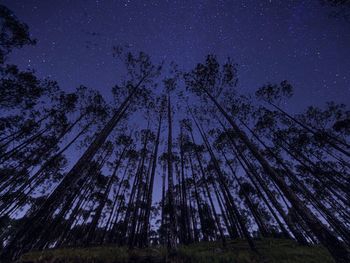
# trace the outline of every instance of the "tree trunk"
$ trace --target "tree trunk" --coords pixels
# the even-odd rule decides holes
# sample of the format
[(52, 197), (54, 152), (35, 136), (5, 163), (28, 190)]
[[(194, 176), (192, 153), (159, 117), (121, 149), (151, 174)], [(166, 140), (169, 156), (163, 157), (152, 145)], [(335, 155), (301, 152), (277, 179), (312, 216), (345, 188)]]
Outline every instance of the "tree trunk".
[(167, 158), (168, 180), (168, 197), (169, 217), (169, 221), (168, 240), (167, 245), (168, 249), (173, 250), (171, 249), (176, 249), (176, 238), (177, 234), (176, 233), (177, 223), (174, 204), (174, 199), (173, 172), (173, 167), (172, 144), (172, 120), (170, 95), (168, 95), (168, 129)]
[(6, 247), (1, 255), (2, 260), (11, 260), (22, 253), (27, 251), (32, 248), (33, 242), (44, 227), (49, 217), (51, 217), (56, 208), (60, 203), (62, 199), (62, 193), (63, 193), (75, 188), (76, 183), (80, 178), (79, 176), (87, 163), (91, 161), (95, 154), (105, 141), (111, 132), (123, 116), (130, 103), (130, 101), (136, 92), (135, 88), (117, 110), (113, 116), (97, 136), (74, 166), (66, 175), (59, 185), (46, 200), (39, 210), (37, 210), (23, 226), (19, 228), (13, 239)]
[(221, 106), (211, 94), (205, 90), (206, 93), (232, 127), (237, 134), (240, 138), (246, 145), (253, 155), (259, 162), (267, 174), (269, 174), (271, 178), (280, 188), (291, 203), (308, 225), (315, 235), (319, 240), (329, 251), (334, 258), (338, 263), (346, 263), (350, 261), (350, 254), (346, 246), (323, 225), (291, 190), (285, 182), (273, 168), (269, 164), (260, 152), (258, 148), (250, 141), (245, 133), (236, 125), (232, 119)]
[(149, 242), (149, 225), (150, 215), (152, 204), (153, 189), (154, 181), (156, 170), (157, 165), (158, 151), (160, 140), (161, 125), (162, 119), (162, 113), (160, 113), (159, 118), (157, 134), (156, 138), (154, 151), (153, 156), (151, 175), (150, 181), (147, 198), (146, 213), (144, 219), (144, 223), (142, 235), (141, 240), (142, 241), (144, 246), (148, 246)]

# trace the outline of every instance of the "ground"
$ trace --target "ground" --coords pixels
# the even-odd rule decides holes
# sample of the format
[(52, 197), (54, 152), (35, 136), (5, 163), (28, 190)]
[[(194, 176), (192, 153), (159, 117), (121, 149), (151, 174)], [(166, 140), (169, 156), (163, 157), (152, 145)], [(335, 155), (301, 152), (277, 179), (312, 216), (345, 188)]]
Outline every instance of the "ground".
[(160, 262), (179, 263), (197, 263), (201, 262), (206, 263), (259, 263), (263, 262), (276, 263), (334, 263), (327, 250), (320, 246), (299, 246), (294, 241), (282, 239), (264, 239), (260, 240), (256, 240), (259, 255), (249, 250), (246, 242), (242, 240), (229, 241), (224, 249), (219, 242), (203, 242), (196, 244), (185, 246), (179, 246), (176, 252), (171, 253), (167, 253), (165, 248), (153, 247), (145, 249), (137, 249), (129, 250), (124, 247), (114, 247), (110, 246), (83, 248), (71, 248), (47, 250), (43, 252), (31, 252), (22, 256), (19, 262), (24, 263), (83, 263), (141, 263), (152, 262), (156, 263)]

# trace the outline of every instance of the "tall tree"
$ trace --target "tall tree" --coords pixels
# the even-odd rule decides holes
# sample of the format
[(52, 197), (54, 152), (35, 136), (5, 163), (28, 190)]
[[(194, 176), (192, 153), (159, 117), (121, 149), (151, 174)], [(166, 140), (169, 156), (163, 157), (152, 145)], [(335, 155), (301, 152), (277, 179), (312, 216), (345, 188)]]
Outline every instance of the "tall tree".
[(222, 106), (217, 99), (225, 87), (234, 88), (237, 82), (235, 65), (230, 60), (225, 64), (223, 66), (221, 72), (219, 64), (214, 56), (208, 56), (205, 64), (198, 64), (196, 68), (190, 73), (186, 75), (186, 81), (189, 89), (200, 95), (206, 96), (216, 106), (218, 110), (231, 126), (235, 133), (239, 136), (240, 140), (244, 143), (265, 171), (271, 178), (285, 195), (323, 245), (327, 248), (334, 258), (339, 262), (347, 262), (350, 258), (350, 254), (348, 250), (342, 242), (324, 225), (320, 222), (317, 218), (303, 203), (295, 193), (291, 190), (283, 179), (269, 163), (264, 157), (259, 148), (253, 144), (246, 134), (235, 122), (228, 112)]

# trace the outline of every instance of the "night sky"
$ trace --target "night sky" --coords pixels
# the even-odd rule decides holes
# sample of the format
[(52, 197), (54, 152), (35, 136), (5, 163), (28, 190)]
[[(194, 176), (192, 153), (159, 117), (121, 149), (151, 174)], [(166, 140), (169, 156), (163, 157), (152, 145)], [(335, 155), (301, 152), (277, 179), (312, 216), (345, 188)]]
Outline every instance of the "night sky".
[(0, 2), (13, 10), (20, 20), (28, 24), (33, 37), (38, 40), (37, 45), (16, 51), (12, 54), (10, 62), (16, 63), (22, 68), (35, 69), (38, 75), (56, 80), (64, 90), (71, 91), (81, 84), (100, 90), (106, 96), (118, 78), (118, 67), (112, 55), (112, 45), (129, 45), (134, 51), (146, 51), (156, 62), (164, 59), (168, 62), (175, 60), (182, 69), (190, 69), (197, 63), (203, 60), (208, 53), (213, 53), (222, 58), (230, 56), (239, 64), (239, 74), (240, 90), (252, 91), (268, 82), (279, 82), (285, 79), (289, 80), (295, 87), (295, 98), (284, 107), (291, 111), (298, 111), (311, 104), (318, 104), (331, 100), (346, 103), (350, 98), (350, 23), (340, 18), (329, 17), (330, 8), (322, 6), (318, 0), (303, 1), (299, 0), (193, 1), (134, 1), (38, 0), (3, 0)]

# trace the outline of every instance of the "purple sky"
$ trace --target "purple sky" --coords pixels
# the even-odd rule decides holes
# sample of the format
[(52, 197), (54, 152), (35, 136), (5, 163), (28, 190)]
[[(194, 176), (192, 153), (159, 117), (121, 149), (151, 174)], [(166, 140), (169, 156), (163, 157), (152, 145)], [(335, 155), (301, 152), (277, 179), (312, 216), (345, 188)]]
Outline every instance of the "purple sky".
[(2, 2), (15, 12), (19, 19), (27, 23), (33, 36), (38, 39), (38, 45), (13, 52), (12, 61), (24, 68), (34, 68), (40, 76), (49, 76), (58, 81), (63, 89), (72, 90), (80, 84), (100, 90), (104, 94), (109, 94), (110, 87), (115, 83), (118, 77), (118, 68), (111, 54), (111, 46), (121, 44), (127, 44), (137, 51), (141, 50), (150, 54), (156, 62), (165, 58), (169, 62), (174, 60), (183, 68), (188, 69), (200, 61), (209, 53), (214, 53), (223, 58), (230, 56), (239, 64), (240, 86), (242, 90), (252, 91), (267, 82), (279, 82), (285, 79), (289, 80), (295, 86), (295, 97), (286, 107), (292, 111), (297, 111), (308, 105), (321, 103), (330, 100), (346, 103), (350, 98), (350, 23), (343, 20), (329, 17), (330, 9), (321, 5), (318, 0), (303, 0), (187, 1), (140, 1), (44, 0), (3, 0)]

